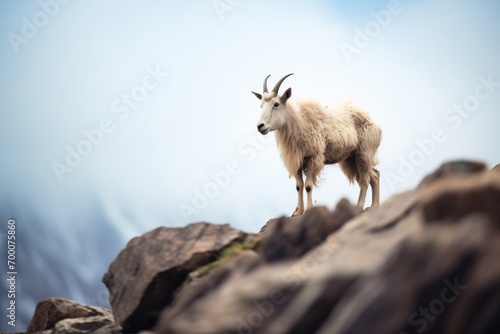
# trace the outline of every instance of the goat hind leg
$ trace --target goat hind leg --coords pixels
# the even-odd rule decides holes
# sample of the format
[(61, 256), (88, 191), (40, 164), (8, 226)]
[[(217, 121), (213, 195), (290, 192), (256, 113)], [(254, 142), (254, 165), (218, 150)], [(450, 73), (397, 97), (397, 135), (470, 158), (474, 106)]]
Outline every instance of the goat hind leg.
[(363, 175), (359, 177), (358, 182), (358, 183), (360, 187), (360, 193), (358, 199), (357, 206), (361, 208), (362, 209), (364, 209), (364, 205), (368, 188), (370, 176), (368, 175)]
[(377, 207), (379, 206), (380, 196), (379, 191), (380, 193), (380, 173), (377, 169), (373, 168), (372, 168), (370, 172), (370, 184), (372, 191), (372, 207)]

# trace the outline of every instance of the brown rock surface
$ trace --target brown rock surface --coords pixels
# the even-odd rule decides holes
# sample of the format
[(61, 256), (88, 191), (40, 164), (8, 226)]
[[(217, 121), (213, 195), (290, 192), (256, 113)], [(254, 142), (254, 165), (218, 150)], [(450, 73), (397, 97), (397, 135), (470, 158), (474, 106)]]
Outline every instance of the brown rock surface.
[[(420, 231), (404, 242), (397, 246), (382, 267), (372, 274), (363, 276), (347, 291), (345, 296), (332, 310), (328, 318), (317, 333), (421, 333), (460, 333), (454, 325), (457, 318), (457, 308), (467, 303), (465, 296), (469, 295), (471, 284), (469, 274), (475, 271), (473, 264), (481, 256), (485, 249), (484, 241), (488, 239), (487, 232), (491, 226), (480, 217), (470, 217), (454, 225), (452, 232), (450, 226), (436, 225)], [(467, 305), (467, 312), (473, 312), (473, 305)], [(497, 237), (489, 242), (499, 242)], [(487, 322), (495, 319), (489, 318)]]
[[(500, 310), (500, 268), (497, 264), (500, 246), (497, 209), (492, 204), (500, 194), (496, 179), (471, 167), (472, 172), (437, 173), (417, 189), (391, 197), (379, 208), (357, 215), (328, 236), (325, 241), (301, 255), (295, 248), (288, 249), (283, 246), (289, 235), (291, 244), (300, 235), (307, 239), (311, 234), (294, 234), (302, 223), (328, 225), (335, 212), (329, 212), (323, 208), (316, 208), (300, 218), (288, 219), (290, 226), (266, 227), (263, 245), (277, 233), (267, 249), (259, 248), (259, 254), (263, 257), (278, 250), (278, 260), (263, 263), (242, 276), (227, 272), (224, 283), (214, 287), (173, 314), (163, 314), (153, 333), (394, 333), (415, 333), (423, 331), (431, 333), (496, 333), (500, 326), (496, 316)], [(297, 246), (308, 244), (299, 242)]]
[(346, 199), (342, 199), (337, 205), (333, 213), (329, 211), (326, 207), (316, 207), (305, 212), (302, 216), (296, 217), (283, 217), (271, 220), (261, 229), (262, 239), (259, 249), (259, 253), (266, 261), (271, 262), (297, 258), (300, 257), (323, 242), (329, 235), (340, 228), (346, 222), (361, 212), (361, 210), (347, 201)]
[[(93, 319), (92, 331), (87, 331), (88, 333), (97, 331), (102, 327), (107, 326), (107, 329), (118, 332), (119, 328), (114, 325), (114, 320), (111, 311), (93, 306), (84, 306), (70, 300), (62, 298), (49, 298), (38, 303), (31, 321), (26, 332), (31, 333), (47, 331), (54, 334), (61, 333), (70, 333), (70, 327), (75, 329), (82, 328), (89, 328), (85, 324), (89, 324), (89, 319)], [(67, 328), (61, 332), (62, 327)], [(76, 331), (71, 331), (75, 333), (81, 333)]]
[[(194, 283), (185, 285), (176, 297), (174, 302), (162, 312), (161, 321), (167, 326), (170, 321), (182, 315), (190, 305), (203, 298), (221, 286), (227, 283), (229, 279), (246, 275), (252, 270), (260, 265), (262, 260), (256, 252), (247, 250), (229, 260), (216, 269), (207, 276), (203, 277)], [(183, 324), (189, 331), (190, 322)]]
[(181, 228), (158, 228), (130, 241), (113, 262), (108, 271), (103, 277), (103, 281), (110, 291), (110, 301), (117, 324), (123, 327), (124, 332), (133, 332), (151, 327), (155, 322), (160, 311), (172, 302), (175, 293), (190, 272), (199, 266), (213, 260), (219, 251), (231, 243), (243, 239), (246, 234), (227, 225), (217, 225), (206, 223), (197, 223)]
[(49, 334), (85, 334), (89, 333), (98, 334), (119, 334), (123, 332), (119, 329), (114, 322), (113, 317), (94, 316), (92, 317), (81, 318), (71, 319), (65, 319), (58, 322)]
[[(226, 225), (194, 224), (181, 228), (160, 228), (133, 239), (118, 256), (103, 279), (110, 290), (110, 298), (117, 324), (124, 325), (124, 332), (140, 331), (144, 334), (169, 333), (421, 333), (470, 334), (500, 332), (500, 219), (500, 180), (497, 167), (488, 172), (481, 162), (456, 161), (445, 164), (425, 178), (417, 188), (391, 197), (379, 207), (362, 213), (345, 200), (340, 201), (333, 212), (324, 207), (313, 208), (300, 217), (272, 219), (262, 229), (255, 249), (255, 235), (250, 236)], [(29, 328), (50, 333), (119, 333), (108, 310), (95, 315), (96, 308), (74, 305), (64, 299), (40, 304)], [(208, 263), (211, 269), (204, 277), (198, 267)], [(230, 245), (231, 254), (222, 256), (221, 251)]]
[(500, 175), (500, 164), (498, 164), (491, 169), (491, 173), (493, 173), (497, 175)]
[(453, 221), (470, 214), (477, 212), (487, 214), (492, 222), (497, 222), (500, 229), (500, 179), (495, 174), (486, 172), (469, 176), (458, 175), (450, 178), (439, 180), (422, 190), (420, 195), (424, 217), (427, 222), (450, 220)]
[(420, 183), (419, 187), (427, 185), (439, 179), (450, 176), (462, 175), (466, 175), (471, 174), (482, 172), (486, 170), (486, 165), (482, 162), (462, 160), (452, 161), (444, 163), (435, 171), (425, 177)]

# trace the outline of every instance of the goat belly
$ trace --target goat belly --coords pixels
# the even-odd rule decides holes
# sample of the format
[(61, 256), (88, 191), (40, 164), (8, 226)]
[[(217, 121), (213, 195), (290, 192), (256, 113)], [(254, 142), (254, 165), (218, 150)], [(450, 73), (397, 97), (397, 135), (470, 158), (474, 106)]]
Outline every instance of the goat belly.
[(338, 150), (336, 150), (334, 145), (332, 144), (327, 144), (327, 146), (324, 155), (324, 163), (327, 164), (335, 164), (344, 160), (347, 159), (351, 152), (350, 151), (346, 152), (341, 152)]

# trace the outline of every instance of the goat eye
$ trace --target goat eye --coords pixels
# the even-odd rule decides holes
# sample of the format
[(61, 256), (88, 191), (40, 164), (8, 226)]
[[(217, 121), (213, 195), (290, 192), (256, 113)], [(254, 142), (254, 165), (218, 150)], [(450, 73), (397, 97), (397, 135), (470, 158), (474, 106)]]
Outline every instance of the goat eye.
[(279, 103), (277, 102), (275, 102), (274, 105), (274, 107), (279, 107)]

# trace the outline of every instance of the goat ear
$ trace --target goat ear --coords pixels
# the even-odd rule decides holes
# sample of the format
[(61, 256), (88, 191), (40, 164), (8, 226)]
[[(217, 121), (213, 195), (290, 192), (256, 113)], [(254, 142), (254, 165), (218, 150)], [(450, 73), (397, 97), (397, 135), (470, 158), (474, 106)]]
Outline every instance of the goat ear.
[(260, 101), (262, 99), (262, 95), (258, 93), (251, 91)]
[(284, 103), (290, 98), (292, 93), (292, 89), (290, 88), (288, 88), (283, 94), (281, 97), (281, 102)]

